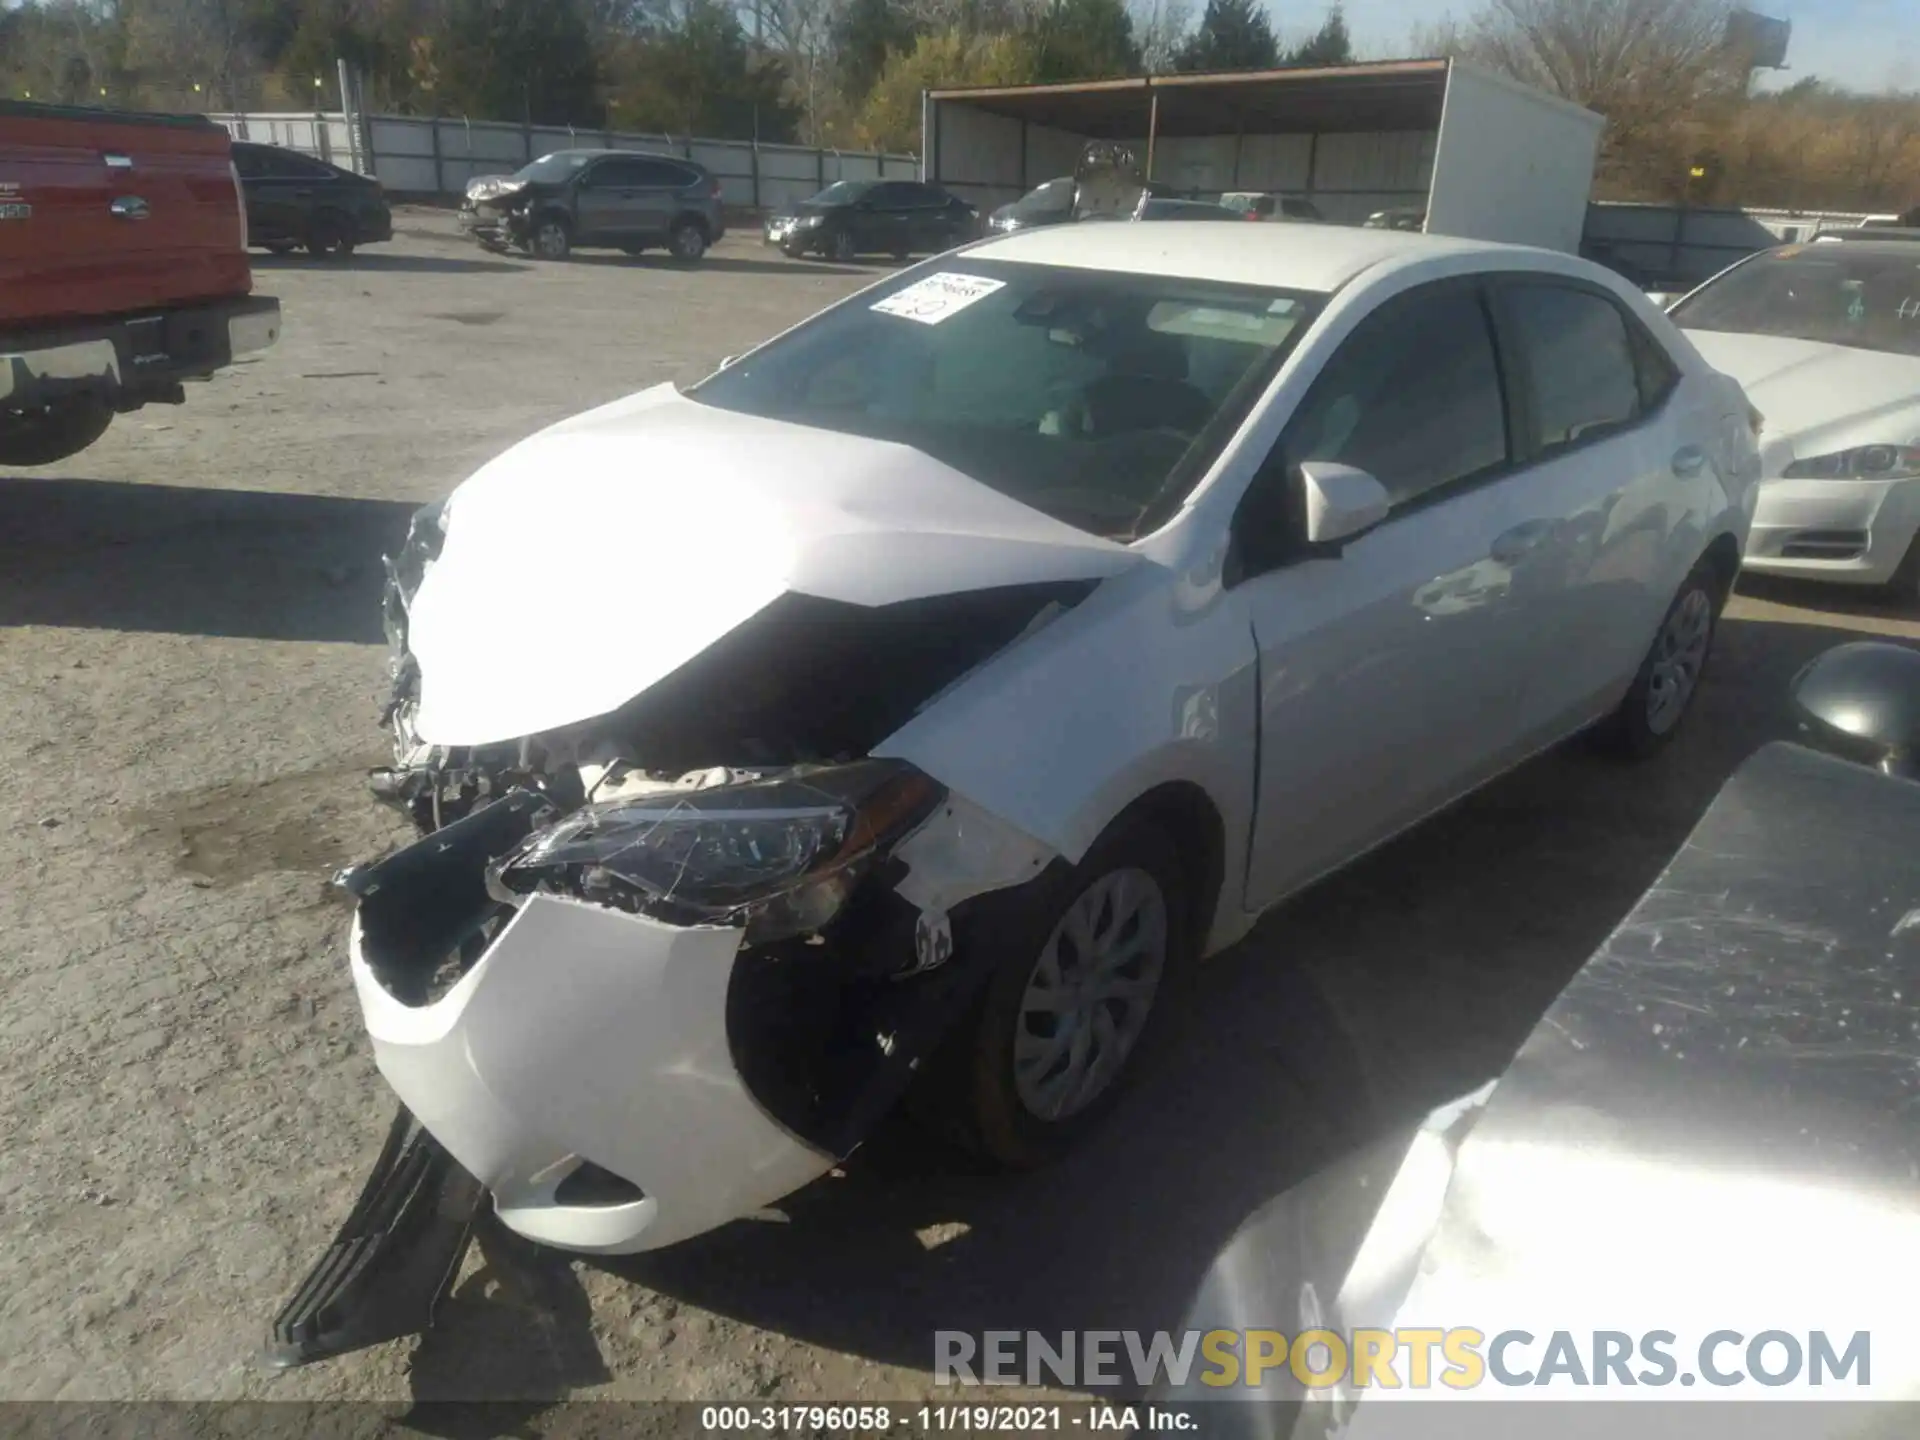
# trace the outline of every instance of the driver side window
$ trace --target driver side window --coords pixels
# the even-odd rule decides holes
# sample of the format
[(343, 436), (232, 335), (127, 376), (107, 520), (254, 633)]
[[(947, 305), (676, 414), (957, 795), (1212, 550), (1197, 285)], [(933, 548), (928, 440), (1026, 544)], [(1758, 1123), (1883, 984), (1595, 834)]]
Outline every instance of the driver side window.
[(1507, 415), (1490, 323), (1477, 281), (1444, 281), (1392, 297), (1364, 319), (1330, 359), (1287, 426), (1274, 456), (1284, 477), (1304, 461), (1333, 461), (1366, 470), (1383, 484), (1397, 508), (1504, 469), (1509, 460)]

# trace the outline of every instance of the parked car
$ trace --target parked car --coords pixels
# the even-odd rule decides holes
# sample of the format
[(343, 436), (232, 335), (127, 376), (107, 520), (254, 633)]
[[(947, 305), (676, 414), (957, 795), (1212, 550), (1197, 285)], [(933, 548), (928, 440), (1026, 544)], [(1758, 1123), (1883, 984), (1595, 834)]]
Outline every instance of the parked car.
[(241, 181), (247, 209), (250, 243), (279, 255), (304, 247), (315, 256), (347, 256), (358, 246), (389, 241), (393, 234), (391, 209), (381, 184), (375, 179), (281, 147), (237, 140), (232, 146), (233, 163)]
[[(424, 838), (344, 879), (357, 901), (349, 967), (379, 1066), (404, 1106), (349, 1226), (275, 1324), (276, 1354), (294, 1364), (424, 1324), (486, 1194), (506, 1227), (557, 1248), (619, 1254), (669, 1245), (764, 1207), (827, 1171), (903, 1098), (994, 1163), (1028, 1167), (1066, 1150), (1111, 1108), (1177, 971), (1241, 938), (1267, 908), (1559, 739), (1595, 726), (1625, 756), (1659, 750), (1689, 711), (1740, 556), (1757, 456), (1745, 400), (1637, 290), (1563, 253), (1351, 229), (1233, 225), (1183, 235), (1111, 223), (999, 236), (888, 277), (680, 391), (662, 385), (553, 426), (506, 452), (418, 519), (390, 574), (396, 761), (376, 787), (410, 814)], [(635, 565), (581, 565), (582, 530), (685, 537)], [(1492, 561), (1502, 594), (1423, 609), (1427, 586)], [(569, 624), (527, 595), (564, 592)]]
[(1255, 220), (1282, 220), (1309, 223), (1323, 223), (1325, 217), (1311, 201), (1304, 197), (1258, 192), (1230, 192), (1222, 196), (1220, 203), (1244, 219)]
[(1911, 600), (1920, 599), (1920, 324), (1920, 257), (1911, 241), (1859, 237), (1841, 243), (1782, 246), (1745, 258), (1681, 300), (1669, 313), (1711, 363), (1740, 379), (1764, 419), (1765, 478), (1759, 490), (1746, 566), (1751, 571), (1855, 585), (1892, 585)]
[(1133, 220), (1151, 221), (1172, 220), (1212, 221), (1242, 221), (1245, 216), (1222, 205), (1204, 201), (1157, 198), (1146, 194), (1133, 213)]
[(1005, 233), (1073, 221), (1077, 186), (1072, 176), (1063, 176), (1044, 182), (1017, 200), (996, 208), (989, 215), (987, 225), (989, 232)]
[(856, 180), (835, 182), (789, 211), (770, 218), (763, 238), (794, 257), (817, 253), (842, 262), (867, 253), (886, 253), (900, 259), (919, 252), (941, 252), (973, 237), (979, 226), (978, 210), (937, 186), (902, 180)]
[[(1624, 1382), (1671, 1396), (1703, 1374), (1716, 1386), (1758, 1379), (1736, 1406), (1744, 1439), (1863, 1435), (1859, 1417), (1916, 1393), (1913, 1309), (1901, 1287), (1874, 1283), (1890, 1257), (1920, 1248), (1920, 1217), (1909, 1202), (1914, 1146), (1907, 1100), (1920, 1001), (1909, 980), (1920, 961), (1920, 869), (1920, 653), (1866, 641), (1824, 651), (1793, 682), (1803, 743), (1769, 743), (1737, 768), (1655, 882), (1545, 1012), (1503, 1074), (1342, 1156), (1256, 1210), (1214, 1260), (1175, 1333), (1200, 1334), (1288, 1322), (1305, 1356), (1313, 1334), (1389, 1337), (1371, 1365), (1336, 1339), (1330, 1365), (1277, 1362), (1233, 1385), (1194, 1366), (1145, 1386), (1150, 1403), (1187, 1405), (1208, 1440), (1350, 1440), (1472, 1434), (1485, 1440), (1569, 1432), (1539, 1425), (1540, 1406), (1501, 1411), (1491, 1401), (1572, 1401)], [(1846, 1317), (1813, 1343), (1845, 1358), (1826, 1370), (1788, 1365), (1741, 1364), (1783, 1314)], [(1664, 1437), (1710, 1434), (1709, 1408), (1668, 1401), (1580, 1425), (1585, 1435)], [(1411, 1344), (1419, 1326), (1470, 1314), (1477, 1331), (1447, 1333), (1447, 1371)], [(1432, 1419), (1447, 1390), (1471, 1392), (1467, 1425)], [(1432, 1383), (1411, 1410), (1375, 1397)], [(1753, 1265), (1757, 1226), (1767, 1263)]]
[(205, 378), (240, 356), (269, 347), (279, 338), (279, 302), (252, 294), (246, 218), (225, 129), (201, 117), (140, 114), (0, 101), (0, 466), (53, 464), (86, 448), (104, 433), (116, 414), (185, 400), (184, 382)]
[(1363, 223), (1363, 228), (1390, 229), (1409, 231), (1423, 231), (1426, 223), (1426, 210), (1420, 207), (1397, 207), (1372, 212)]
[(696, 263), (726, 232), (721, 183), (703, 165), (680, 157), (639, 152), (583, 149), (552, 152), (506, 176), (478, 177), (468, 183), (460, 213), (460, 227), (486, 249), (504, 251), (515, 246), (543, 260), (564, 260), (578, 247), (616, 248), (635, 256), (650, 248), (664, 248), (677, 260)]

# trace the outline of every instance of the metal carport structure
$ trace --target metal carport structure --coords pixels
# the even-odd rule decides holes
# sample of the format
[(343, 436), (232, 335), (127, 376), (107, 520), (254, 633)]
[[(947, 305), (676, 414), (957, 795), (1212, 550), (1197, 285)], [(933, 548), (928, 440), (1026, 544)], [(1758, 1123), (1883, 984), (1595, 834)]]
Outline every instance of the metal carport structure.
[(1126, 141), (1144, 158), (1149, 176), (1187, 194), (1210, 196), (1241, 189), (1304, 195), (1335, 222), (1358, 223), (1375, 211), (1402, 207), (1427, 211), (1427, 228), (1443, 233), (1525, 241), (1571, 250), (1577, 248), (1601, 125), (1600, 116), (1483, 70), (1446, 59), (1413, 59), (1324, 68), (1159, 76), (1047, 85), (930, 90), (923, 95), (923, 175), (984, 209), (1010, 200), (1047, 179), (1070, 173), (1087, 140)]

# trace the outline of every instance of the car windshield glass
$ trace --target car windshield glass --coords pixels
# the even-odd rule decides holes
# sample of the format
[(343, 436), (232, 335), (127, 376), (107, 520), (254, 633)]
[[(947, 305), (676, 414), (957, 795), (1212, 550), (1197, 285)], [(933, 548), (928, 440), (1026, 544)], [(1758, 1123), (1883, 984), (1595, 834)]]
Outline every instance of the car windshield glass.
[(557, 153), (544, 156), (532, 162), (513, 174), (512, 179), (523, 182), (558, 183), (568, 179), (595, 157), (591, 154), (569, 153)]
[(1306, 292), (1077, 269), (947, 259), (860, 294), (697, 385), (689, 395), (714, 407), (910, 445), (1002, 493), (1079, 528), (1118, 538), (1142, 533), (1183, 499), (1242, 420), (1324, 297)]
[(1763, 254), (1730, 270), (1673, 309), (1672, 317), (1682, 328), (1788, 337), (1920, 357), (1920, 253), (1899, 253), (1834, 243), (1791, 247)]
[(832, 206), (849, 204), (861, 198), (872, 190), (876, 182), (870, 181), (838, 181), (812, 196), (806, 203), (811, 205)]
[(1059, 213), (1072, 209), (1075, 197), (1075, 183), (1070, 177), (1050, 181), (1037, 187), (1014, 204), (1013, 211), (1021, 216)]

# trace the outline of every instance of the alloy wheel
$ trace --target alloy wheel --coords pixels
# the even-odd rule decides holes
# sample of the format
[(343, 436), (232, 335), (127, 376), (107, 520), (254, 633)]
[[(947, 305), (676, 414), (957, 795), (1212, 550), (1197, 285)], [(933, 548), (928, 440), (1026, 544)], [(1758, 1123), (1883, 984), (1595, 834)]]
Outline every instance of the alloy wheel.
[(1169, 931), (1167, 900), (1157, 879), (1145, 869), (1123, 867), (1098, 876), (1065, 910), (1041, 949), (1020, 1004), (1013, 1049), (1015, 1091), (1023, 1107), (1039, 1120), (1061, 1122), (1088, 1107), (1112, 1086), (1144, 1028), (1166, 966)]
[(1677, 724), (1697, 686), (1708, 651), (1713, 621), (1713, 603), (1704, 589), (1691, 588), (1670, 613), (1656, 641), (1649, 677), (1646, 714), (1648, 728), (1656, 734), (1664, 734)]
[(555, 220), (548, 220), (540, 223), (535, 231), (534, 240), (535, 253), (542, 259), (556, 260), (565, 258), (570, 248), (565, 227)]

